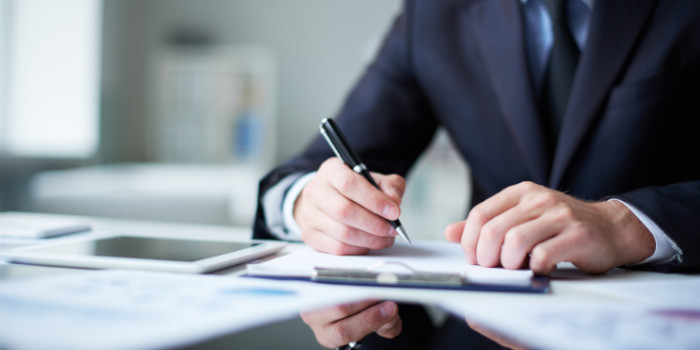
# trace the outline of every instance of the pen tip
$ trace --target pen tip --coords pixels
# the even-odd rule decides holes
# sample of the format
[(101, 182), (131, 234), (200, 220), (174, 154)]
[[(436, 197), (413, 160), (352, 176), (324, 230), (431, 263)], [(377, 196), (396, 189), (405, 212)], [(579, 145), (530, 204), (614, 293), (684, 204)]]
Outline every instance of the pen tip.
[(403, 226), (399, 226), (395, 228), (397, 229), (396, 230), (399, 234), (409, 245), (412, 244), (408, 236), (404, 227)]

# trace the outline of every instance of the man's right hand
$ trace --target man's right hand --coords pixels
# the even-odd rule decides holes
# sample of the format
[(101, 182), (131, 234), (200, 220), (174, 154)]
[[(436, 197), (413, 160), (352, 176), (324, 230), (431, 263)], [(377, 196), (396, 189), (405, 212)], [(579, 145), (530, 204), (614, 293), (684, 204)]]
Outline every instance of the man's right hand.
[(381, 302), (374, 300), (365, 300), (363, 301), (329, 307), (324, 309), (301, 313), (301, 318), (312, 330), (319, 344), (325, 347), (332, 348), (353, 342), (359, 341), (372, 332), (376, 332), (379, 336), (390, 339), (400, 334), (402, 330), (402, 322), (398, 314), (398, 305), (392, 301)]
[(388, 221), (398, 219), (400, 212), (399, 208), (405, 187), (405, 181), (400, 175), (386, 175), (371, 173), (381, 190), (375, 187), (359, 174), (354, 172), (337, 158), (333, 157), (324, 162), (313, 179), (305, 187), (294, 204), (294, 216), (301, 229), (301, 235), (304, 242), (316, 250), (338, 255), (365, 254), (371, 249), (382, 249), (393, 245), (397, 233)]

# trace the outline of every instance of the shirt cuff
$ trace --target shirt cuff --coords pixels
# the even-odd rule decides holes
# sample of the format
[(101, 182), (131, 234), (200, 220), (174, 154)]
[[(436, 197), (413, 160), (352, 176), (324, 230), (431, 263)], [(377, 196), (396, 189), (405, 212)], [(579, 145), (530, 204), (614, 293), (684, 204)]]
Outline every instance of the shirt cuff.
[(294, 238), (290, 236), (284, 224), (284, 220), (282, 212), (283, 201), (288, 190), (303, 174), (299, 173), (286, 176), (276, 184), (267, 190), (261, 197), (261, 204), (265, 219), (265, 223), (271, 234), (280, 239), (285, 240), (293, 240)]
[(282, 205), (282, 211), (283, 223), (287, 230), (287, 234), (290, 239), (301, 240), (301, 229), (295, 219), (293, 211), (295, 202), (301, 192), (308, 183), (313, 179), (317, 172), (311, 172), (299, 178), (285, 194)]
[(651, 233), (654, 238), (656, 245), (654, 253), (649, 257), (642, 261), (632, 265), (638, 265), (654, 263), (664, 264), (675, 260), (678, 261), (682, 261), (682, 251), (672, 239), (649, 217), (637, 208), (627, 202), (614, 198), (609, 200), (617, 201), (625, 205), (642, 223)]

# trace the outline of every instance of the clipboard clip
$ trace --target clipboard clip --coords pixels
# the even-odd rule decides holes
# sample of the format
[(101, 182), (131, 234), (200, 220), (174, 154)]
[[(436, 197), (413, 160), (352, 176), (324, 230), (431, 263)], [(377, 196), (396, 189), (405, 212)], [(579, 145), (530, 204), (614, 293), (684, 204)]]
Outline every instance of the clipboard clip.
[[(403, 263), (394, 261), (385, 261), (372, 265), (365, 269), (350, 269), (334, 268), (314, 267), (311, 278), (313, 281), (335, 283), (396, 286), (434, 287), (457, 287), (464, 286), (465, 282), (463, 274), (447, 273), (420, 272)], [(403, 272), (397, 272), (395, 266), (406, 270)]]

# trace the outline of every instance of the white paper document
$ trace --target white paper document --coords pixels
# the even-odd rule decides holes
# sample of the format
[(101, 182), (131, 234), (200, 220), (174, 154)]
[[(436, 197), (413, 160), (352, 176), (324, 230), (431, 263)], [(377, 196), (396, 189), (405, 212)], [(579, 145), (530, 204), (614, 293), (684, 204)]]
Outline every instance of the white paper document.
[(390, 263), (399, 263), (419, 272), (450, 273), (464, 274), (467, 280), (474, 283), (489, 284), (508, 284), (525, 285), (529, 284), (533, 276), (532, 270), (508, 270), (500, 268), (486, 268), (468, 264), (460, 245), (447, 242), (433, 241), (417, 241), (410, 245), (398, 242), (393, 246), (384, 250), (371, 251), (368, 255), (356, 256), (339, 256), (318, 252), (306, 247), (287, 255), (261, 263), (247, 265), (247, 270), (250, 275), (265, 276), (309, 277), (315, 268), (366, 269), (381, 262), (388, 263), (385, 267), (390, 267), (396, 272), (410, 272), (410, 270)]
[(82, 273), (0, 283), (0, 349), (140, 349), (171, 348), (186, 345), (259, 325), (296, 317), (302, 311), (357, 300), (365, 297), (360, 291), (305, 283), (202, 275), (198, 276), (113, 270)]
[(529, 348), (546, 349), (612, 349), (648, 350), (661, 349), (700, 349), (700, 310), (690, 308), (663, 308), (651, 307), (621, 300), (594, 301), (571, 298), (554, 299), (550, 298), (531, 298), (524, 300), (517, 298), (503, 298), (497, 303), (480, 302), (474, 299), (469, 302), (444, 302), (442, 308), (478, 324), (498, 334), (506, 334), (507, 338), (519, 345)]
[(651, 306), (662, 307), (691, 308), (700, 310), (700, 297), (697, 296), (700, 289), (700, 277), (693, 277), (683, 276), (683, 278), (667, 278), (650, 281), (612, 281), (608, 280), (600, 281), (588, 281), (570, 285), (575, 289), (636, 301)]

